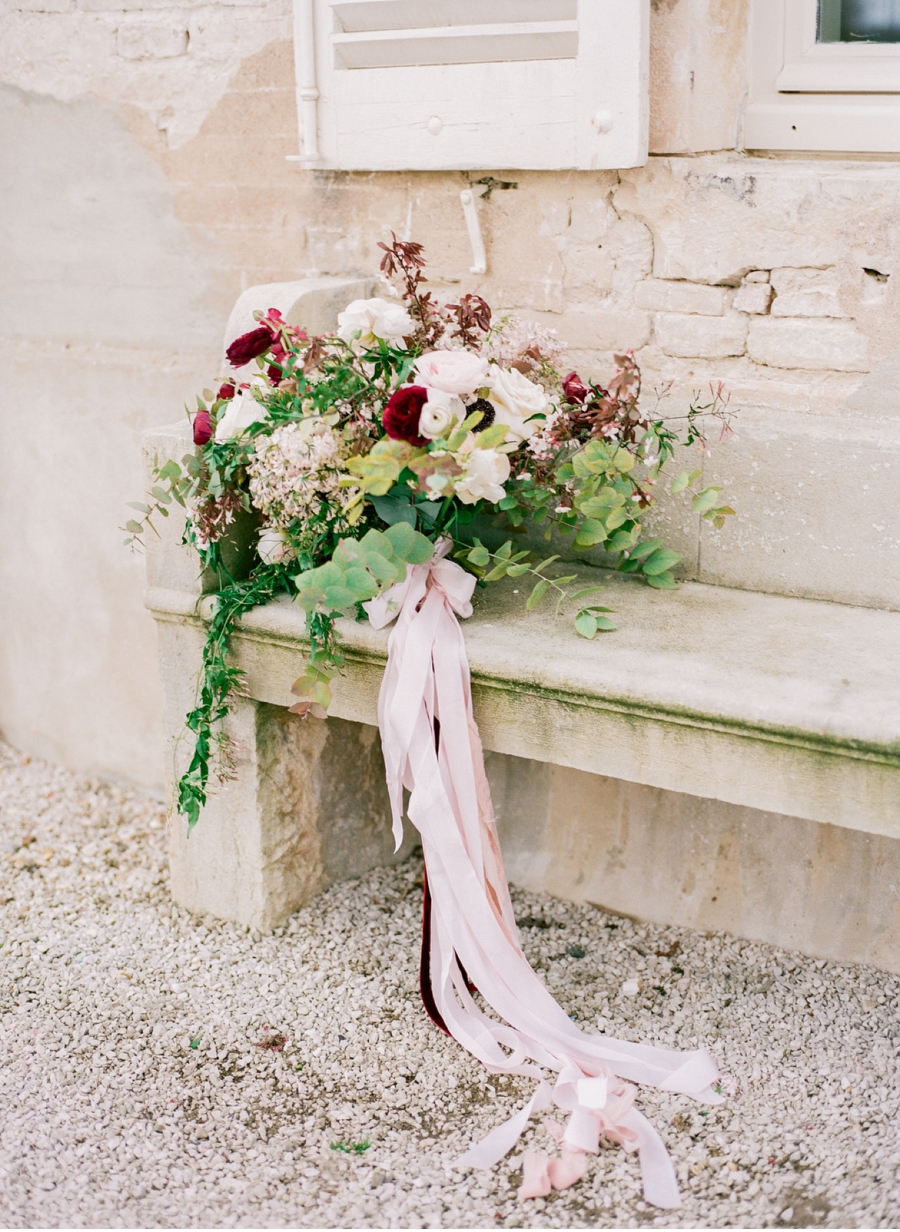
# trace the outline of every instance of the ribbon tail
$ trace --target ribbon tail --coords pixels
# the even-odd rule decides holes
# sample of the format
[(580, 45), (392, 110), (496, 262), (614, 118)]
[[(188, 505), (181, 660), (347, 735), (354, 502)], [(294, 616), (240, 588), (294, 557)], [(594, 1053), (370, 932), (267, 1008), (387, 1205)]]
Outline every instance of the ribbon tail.
[(552, 1102), (551, 1089), (546, 1082), (541, 1081), (527, 1104), (517, 1113), (489, 1133), (480, 1141), (462, 1155), (452, 1166), (460, 1168), (469, 1167), (488, 1169), (492, 1167), (514, 1147), (523, 1133), (531, 1115), (550, 1106)]
[(665, 1209), (675, 1209), (681, 1207), (682, 1203), (672, 1160), (659, 1134), (647, 1119), (636, 1108), (631, 1108), (621, 1120), (622, 1124), (633, 1131), (636, 1135), (642, 1178), (644, 1198), (653, 1205)]

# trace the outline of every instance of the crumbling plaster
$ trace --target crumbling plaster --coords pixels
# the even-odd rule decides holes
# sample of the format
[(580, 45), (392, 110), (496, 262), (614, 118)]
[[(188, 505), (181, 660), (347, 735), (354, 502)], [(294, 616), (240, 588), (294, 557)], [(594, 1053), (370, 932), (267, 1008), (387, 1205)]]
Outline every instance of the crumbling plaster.
[[(118, 544), (125, 500), (140, 497), (138, 430), (166, 420), (216, 373), (222, 325), (237, 294), (250, 285), (320, 274), (357, 274), (377, 266), (377, 242), (393, 230), (425, 242), (437, 290), (480, 290), (495, 307), (521, 310), (553, 326), (571, 343), (571, 362), (589, 374), (608, 374), (615, 351), (635, 347), (650, 387), (671, 382), (670, 405), (682, 408), (691, 392), (721, 378), (763, 435), (766, 416), (820, 417), (823, 426), (845, 412), (896, 424), (896, 406), (878, 373), (900, 345), (898, 282), (900, 164), (864, 160), (747, 158), (737, 150), (746, 79), (747, 0), (653, 0), (651, 98), (653, 156), (646, 168), (618, 173), (494, 173), (515, 188), (494, 187), (480, 205), (490, 269), (476, 279), (458, 199), (462, 173), (327, 174), (301, 171), (286, 159), (298, 146), (289, 0), (208, 4), (139, 0), (9, 0), (0, 29), (5, 177), (0, 192), (0, 223), (11, 238), (4, 256), (8, 290), (0, 305), (6, 377), (0, 421), (8, 476), (0, 501), (4, 656), (0, 670), (0, 727), (22, 746), (77, 766), (150, 783), (162, 782), (154, 633), (140, 606), (140, 566)], [(749, 546), (721, 571), (728, 584), (755, 585)], [(840, 481), (840, 442), (823, 462), (822, 483)], [(776, 569), (765, 587), (819, 593), (807, 577), (796, 588)], [(733, 542), (756, 543), (752, 526)]]

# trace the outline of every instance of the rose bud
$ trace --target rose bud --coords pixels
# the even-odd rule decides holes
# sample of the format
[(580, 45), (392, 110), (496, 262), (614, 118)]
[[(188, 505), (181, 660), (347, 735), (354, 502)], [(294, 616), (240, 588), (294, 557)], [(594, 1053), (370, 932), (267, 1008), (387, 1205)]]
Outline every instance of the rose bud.
[(233, 341), (225, 351), (229, 362), (236, 368), (242, 367), (258, 356), (270, 349), (273, 339), (272, 330), (266, 326), (259, 327), (242, 335)]
[(423, 407), (428, 397), (428, 390), (420, 386), (407, 386), (396, 391), (389, 400), (383, 413), (383, 427), (388, 437), (395, 440), (402, 440), (419, 447), (428, 445), (428, 439), (419, 434), (419, 421)]
[(571, 403), (579, 404), (583, 404), (590, 392), (584, 384), (579, 376), (573, 371), (566, 376), (562, 381), (562, 388), (567, 401)]
[(233, 382), (226, 382), (221, 385), (216, 396), (220, 400), (228, 400), (233, 398), (235, 394), (235, 386)]
[(193, 421), (193, 440), (195, 445), (204, 445), (210, 441), (213, 433), (213, 425), (211, 416), (209, 411), (205, 409), (201, 409), (196, 414)]

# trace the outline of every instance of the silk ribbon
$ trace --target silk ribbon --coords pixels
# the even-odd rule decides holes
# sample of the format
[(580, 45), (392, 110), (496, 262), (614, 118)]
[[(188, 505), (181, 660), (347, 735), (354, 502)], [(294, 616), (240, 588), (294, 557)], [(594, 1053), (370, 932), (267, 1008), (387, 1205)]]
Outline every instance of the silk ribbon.
[[(521, 949), (504, 870), (478, 729), (473, 715), (469, 667), (459, 617), (470, 617), (475, 578), (446, 557), (451, 544), (444, 538), (427, 564), (408, 567), (406, 579), (364, 606), (375, 629), (396, 621), (389, 640), (388, 660), (379, 697), (378, 714), (397, 848), (403, 837), (403, 788), (410, 792), (406, 813), (420, 834), (430, 893), (428, 940), (432, 1000), (447, 1031), (492, 1073), (536, 1077), (539, 1087), (525, 1107), (465, 1153), (455, 1165), (489, 1169), (514, 1147), (532, 1114), (554, 1104), (570, 1114), (561, 1138), (562, 1159), (545, 1161), (533, 1152), (526, 1159), (522, 1197), (546, 1183), (563, 1188), (583, 1173), (583, 1154), (597, 1152), (601, 1136), (639, 1153), (645, 1198), (657, 1207), (678, 1207), (680, 1200), (672, 1162), (657, 1132), (633, 1105), (634, 1081), (716, 1104), (723, 1098), (711, 1088), (720, 1076), (707, 1051), (676, 1052), (583, 1032), (565, 1013), (530, 966)], [(501, 1020), (486, 1016), (472, 998), (472, 985)], [(546, 1069), (558, 1074), (553, 1088), (543, 1079)]]

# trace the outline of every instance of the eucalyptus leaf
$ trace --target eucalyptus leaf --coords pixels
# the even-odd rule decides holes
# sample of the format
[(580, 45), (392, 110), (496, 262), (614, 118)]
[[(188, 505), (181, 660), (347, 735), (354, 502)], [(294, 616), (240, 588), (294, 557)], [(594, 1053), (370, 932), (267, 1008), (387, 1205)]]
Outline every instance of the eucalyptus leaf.
[(526, 611), (532, 611), (545, 594), (550, 584), (549, 580), (542, 579), (537, 582), (527, 600), (526, 601)]
[(598, 625), (596, 617), (585, 611), (580, 613), (575, 620), (575, 628), (579, 635), (588, 639), (592, 639), (597, 631)]

